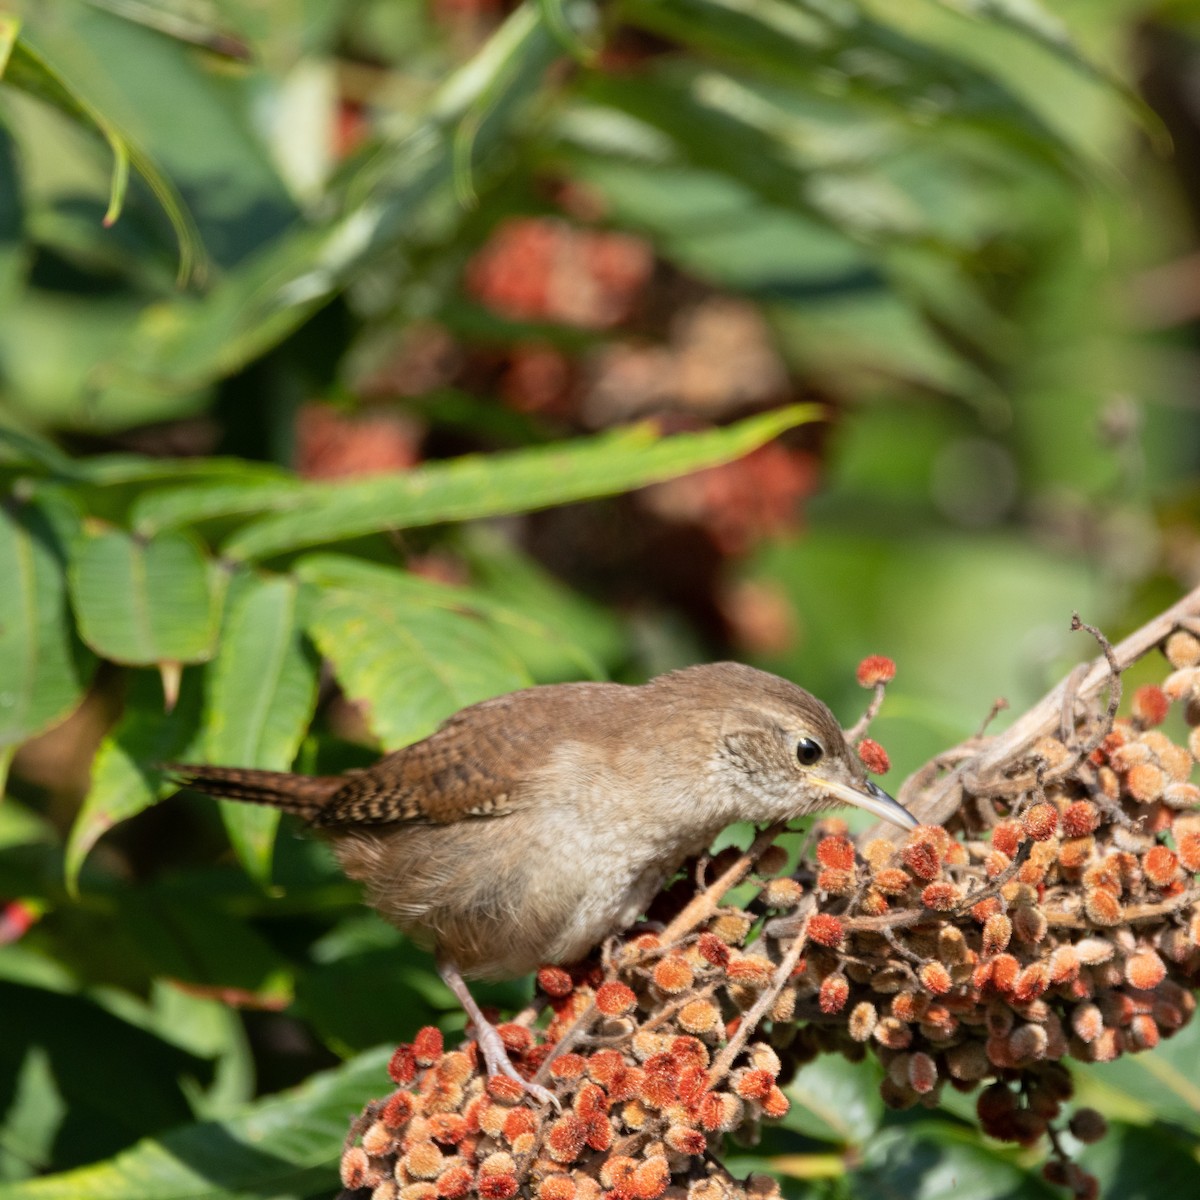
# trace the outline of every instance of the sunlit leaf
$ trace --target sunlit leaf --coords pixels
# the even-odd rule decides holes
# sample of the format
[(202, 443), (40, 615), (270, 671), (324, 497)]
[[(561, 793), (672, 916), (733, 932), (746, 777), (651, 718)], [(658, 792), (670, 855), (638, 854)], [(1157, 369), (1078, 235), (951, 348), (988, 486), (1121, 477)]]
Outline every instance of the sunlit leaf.
[(431, 463), (401, 474), (334, 484), (315, 484), (286, 500), (287, 511), (262, 518), (234, 534), (223, 547), (232, 556), (258, 558), (392, 528), (404, 528), (536, 509), (620, 492), (738, 458), (787, 429), (818, 419), (823, 411), (816, 405), (798, 405), (771, 411), (716, 430), (662, 437), (651, 424), (640, 425), (576, 441), (517, 451)]
[(404, 603), (388, 593), (327, 589), (316, 603), (307, 628), (349, 697), (366, 705), (368, 723), (385, 748), (394, 749), (428, 735), (442, 720), (463, 706), (528, 685), (533, 681), (497, 634), (484, 622), (468, 613), (457, 613), (419, 603)]
[[(304, 637), (300, 613), (301, 595), (297, 582), (284, 577), (246, 579), (232, 597), (217, 655), (212, 665), (205, 706), (204, 743), (205, 761), (216, 764), (286, 769), (293, 763), (316, 704), (318, 661)], [(240, 859), (257, 878), (267, 879), (279, 811), (269, 807), (228, 802), (222, 802), (222, 815)]]
[(70, 572), (72, 598), (83, 639), (101, 656), (129, 665), (150, 665), (163, 662), (192, 663), (209, 659), (215, 649), (225, 575), (206, 559), (196, 540), (176, 532), (148, 539), (136, 538), (116, 529), (82, 535), (73, 551)]

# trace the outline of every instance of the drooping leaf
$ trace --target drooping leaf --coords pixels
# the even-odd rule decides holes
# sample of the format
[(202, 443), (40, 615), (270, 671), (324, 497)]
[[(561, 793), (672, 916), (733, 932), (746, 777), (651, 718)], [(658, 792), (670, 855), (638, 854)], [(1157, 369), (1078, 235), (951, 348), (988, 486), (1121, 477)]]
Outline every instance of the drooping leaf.
[[(300, 587), (288, 577), (250, 578), (242, 582), (232, 597), (217, 656), (212, 665), (206, 699), (204, 726), (204, 760), (215, 764), (287, 769), (294, 759), (311, 718), (316, 701), (318, 661), (303, 634)], [(267, 879), (279, 813), (271, 807), (223, 801), (222, 815), (235, 848), (246, 867), (259, 879)]]
[[(131, 162), (151, 189), (171, 223), (178, 242), (180, 279), (188, 279), (202, 262), (203, 252), (197, 229), (174, 183), (156, 160), (143, 146), (130, 126), (129, 113), (112, 104), (112, 96), (95, 92), (93, 72), (80, 68), (79, 54), (89, 55), (97, 49), (72, 22), (53, 18), (22, 27), (5, 71), (5, 82), (33, 95), (98, 130), (109, 144), (114, 162), (107, 221), (109, 225), (119, 217), (124, 200)], [(92, 11), (93, 19), (114, 19)]]
[(225, 577), (206, 557), (194, 538), (177, 532), (146, 539), (134, 537), (116, 529), (83, 534), (74, 549), (69, 572), (72, 599), (84, 642), (102, 656), (127, 665), (150, 665), (164, 662), (193, 663), (210, 659), (216, 646)]
[(403, 244), (431, 200), (445, 197), (452, 185), (454, 133), (466, 114), (477, 113), (470, 160), (474, 171), (509, 128), (527, 94), (541, 85), (542, 76), (563, 51), (530, 0), (510, 15), (473, 58), (448, 77), (414, 121), (347, 173), (347, 179), (329, 199), (335, 214), (321, 224), (301, 224), (263, 248), (261, 253), (221, 279), (201, 301), (188, 297), (161, 306), (156, 322), (140, 325), (135, 338), (112, 362), (113, 381), (154, 380), (157, 386), (179, 392), (194, 390), (241, 368), (289, 335), (383, 252)]
[(93, 764), (91, 786), (67, 840), (64, 871), (69, 887), (74, 888), (82, 862), (99, 837), (115, 825), (144, 810), (173, 789), (159, 765), (186, 757), (197, 745), (202, 702), (201, 672), (195, 668), (184, 671), (178, 702), (170, 712), (165, 712), (159, 677), (152, 671), (133, 671), (121, 721), (102, 741)]
[(337, 484), (315, 484), (288, 500), (289, 511), (268, 515), (236, 532), (223, 547), (232, 556), (260, 558), (391, 528), (405, 528), (535, 509), (617, 493), (736, 459), (788, 429), (820, 418), (822, 410), (816, 405), (794, 405), (761, 414), (720, 429), (662, 437), (653, 425), (643, 424), (581, 440), (518, 451), (432, 463), (402, 474)]

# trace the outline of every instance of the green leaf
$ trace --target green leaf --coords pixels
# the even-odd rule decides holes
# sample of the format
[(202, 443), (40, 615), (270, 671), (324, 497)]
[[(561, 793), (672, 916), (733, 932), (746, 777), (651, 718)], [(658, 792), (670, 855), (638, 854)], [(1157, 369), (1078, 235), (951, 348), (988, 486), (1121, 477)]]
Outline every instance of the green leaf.
[[(299, 610), (302, 597), (297, 582), (283, 577), (245, 579), (232, 598), (217, 655), (211, 667), (204, 722), (204, 752), (206, 761), (218, 764), (287, 769), (295, 758), (316, 704), (318, 662), (305, 638)], [(241, 860), (257, 879), (268, 879), (279, 812), (269, 807), (227, 802), (221, 804), (223, 820)]]
[[(179, 249), (179, 277), (187, 280), (202, 262), (203, 250), (195, 224), (172, 180), (138, 139), (130, 113), (114, 102), (114, 97), (102, 84), (103, 71), (96, 70), (100, 48), (79, 26), (79, 20), (47, 19), (43, 9), (41, 19), (22, 28), (5, 72), (5, 83), (27, 92), (100, 131), (113, 152), (114, 166), (106, 224), (111, 224), (120, 214), (131, 163), (150, 187), (174, 229)], [(80, 7), (75, 14), (86, 22), (113, 22), (115, 18)]]
[(0, 502), (0, 644), (0, 754), (64, 718), (77, 706), (87, 685), (92, 663), (90, 654), (77, 652), (68, 620), (65, 573), (66, 557), (65, 535), (77, 518), (65, 505), (46, 506), (10, 499)]
[[(1009, 141), (1034, 158), (1067, 168), (1070, 156), (1059, 137), (1033, 112), (993, 78), (945, 49), (925, 45), (863, 12), (846, 9), (835, 11), (825, 4), (759, 0), (749, 4), (735, 0), (633, 0), (624, 9), (637, 24), (751, 68), (761, 76), (787, 82), (819, 112), (835, 88), (840, 100), (837, 111), (828, 110), (828, 119), (843, 127), (843, 155), (882, 150), (880, 126), (867, 138), (868, 128), (852, 124), (854, 113), (889, 116), (907, 136), (928, 137), (924, 130), (959, 124), (983, 130), (994, 141)], [(819, 142), (805, 148), (821, 154)]]
[(819, 419), (823, 410), (817, 405), (795, 405), (761, 414), (720, 429), (664, 437), (649, 423), (570, 442), (487, 456), (474, 455), (427, 465), (402, 474), (345, 483), (312, 485), (291, 502), (290, 510), (262, 518), (234, 534), (223, 547), (231, 556), (264, 557), (374, 532), (525, 511), (622, 492), (738, 458), (790, 428)]
[[(161, 1131), (190, 1118), (190, 1110), (180, 1083), (185, 1075), (209, 1075), (205, 1062), (116, 1017), (84, 997), (0, 979), (0, 1010), (4, 1011), (5, 1035), (0, 1041), (0, 1094), (7, 1100), (0, 1130), (4, 1150), (33, 1168), (72, 1166), (116, 1153), (141, 1136)], [(18, 1111), (12, 1112), (7, 1101), (18, 1092)], [(3, 1193), (26, 1186), (0, 1184)]]
[(134, 671), (126, 700), (125, 711), (118, 725), (102, 740), (92, 768), (91, 786), (70, 833), (65, 853), (64, 872), (69, 888), (74, 889), (82, 863), (93, 845), (109, 829), (157, 802), (161, 796), (177, 789), (156, 764), (179, 760), (197, 741), (201, 709), (201, 673), (195, 669), (184, 671), (179, 698), (172, 712), (165, 712), (159, 677), (152, 671)]
[[(619, 637), (605, 613), (599, 616), (583, 601), (543, 578), (532, 564), (524, 563), (515, 552), (501, 556), (470, 555), (473, 563), (504, 568), (504, 583), (488, 580), (484, 588), (447, 585), (407, 572), (342, 555), (320, 554), (303, 556), (293, 567), (297, 577), (322, 587), (374, 591), (394, 603), (472, 615), (487, 623), (537, 680), (545, 682), (564, 677), (603, 677), (597, 660), (614, 651)], [(596, 653), (583, 643), (593, 639), (602, 652)]]
[(427, 735), (445, 718), (464, 706), (531, 684), (532, 680), (493, 631), (475, 616), (435, 608), (384, 593), (329, 589), (317, 601), (307, 629), (348, 695), (367, 704), (370, 727), (385, 747), (392, 750)]
[(70, 568), (71, 594), (83, 640), (102, 656), (127, 665), (149, 665), (166, 662), (193, 663), (207, 660), (215, 651), (225, 577), (204, 555), (196, 539), (176, 532), (148, 539), (135, 538), (118, 529), (83, 535), (74, 551)]
[(883, 1119), (884, 1107), (879, 1088), (882, 1072), (874, 1058), (854, 1065), (837, 1055), (825, 1054), (802, 1067), (785, 1091), (793, 1104), (783, 1121), (784, 1127), (820, 1141), (836, 1142), (848, 1146), (858, 1146), (868, 1141), (878, 1129)]
[(515, 10), (469, 62), (450, 74), (414, 119), (400, 123), (401, 132), (350, 168), (325, 205), (335, 213), (320, 225), (304, 224), (264, 245), (259, 254), (222, 278), (200, 302), (188, 297), (157, 307), (153, 320), (140, 323), (131, 342), (110, 362), (114, 384), (150, 379), (160, 388), (183, 392), (202, 387), (247, 365), (284, 339), (385, 252), (407, 243), (435, 200), (448, 200), (454, 171), (454, 131), (469, 113), (475, 130), (469, 145), (476, 163), (509, 133), (526, 94), (539, 86), (547, 69), (562, 51), (530, 2)]
[(885, 1129), (864, 1144), (862, 1165), (850, 1176), (855, 1200), (965, 1200), (1060, 1200), (1061, 1192), (1042, 1181), (1039, 1170), (1026, 1170), (1012, 1152), (998, 1148), (995, 1143), (984, 1144), (978, 1133), (966, 1128), (928, 1119), (920, 1123)]
[(391, 1050), (376, 1049), (331, 1071), (316, 1075), (300, 1088), (265, 1101), (228, 1120), (191, 1125), (142, 1142), (113, 1159), (61, 1175), (0, 1187), (0, 1200), (222, 1200), (294, 1197), (329, 1197), (337, 1190), (337, 1164), (350, 1117), (369, 1099), (390, 1089), (385, 1069)]

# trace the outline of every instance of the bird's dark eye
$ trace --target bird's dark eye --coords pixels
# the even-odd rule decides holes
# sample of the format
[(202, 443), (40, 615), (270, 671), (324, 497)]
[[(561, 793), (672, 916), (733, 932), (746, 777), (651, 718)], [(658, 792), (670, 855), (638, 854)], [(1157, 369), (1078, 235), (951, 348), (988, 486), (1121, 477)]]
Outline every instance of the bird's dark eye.
[(818, 742), (810, 738), (803, 738), (797, 743), (796, 755), (800, 765), (811, 766), (815, 764), (822, 758), (824, 751)]

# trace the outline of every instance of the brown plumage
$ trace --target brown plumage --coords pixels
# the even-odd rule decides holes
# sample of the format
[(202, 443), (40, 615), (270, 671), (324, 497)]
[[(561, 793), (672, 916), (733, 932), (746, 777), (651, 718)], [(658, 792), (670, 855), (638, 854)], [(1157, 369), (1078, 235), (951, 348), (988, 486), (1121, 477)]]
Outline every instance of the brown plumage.
[[(705, 848), (723, 827), (740, 820), (766, 824), (836, 804), (856, 804), (898, 823), (914, 823), (903, 809), (870, 782), (829, 709), (808, 692), (778, 677), (735, 663), (717, 663), (673, 672), (636, 687), (604, 683), (559, 684), (527, 689), (465, 708), (427, 738), (344, 776), (315, 778), (280, 772), (184, 765), (173, 768), (191, 785), (215, 795), (273, 805), (302, 816), (330, 840), (345, 872), (365, 885), (369, 902), (387, 919), (438, 953), (439, 965), (479, 1026), (481, 1020), (458, 974), (513, 978), (549, 961), (574, 961), (609, 934), (636, 920), (657, 890), (688, 856)], [(489, 1046), (483, 1045), (492, 1070), (506, 1070)]]

